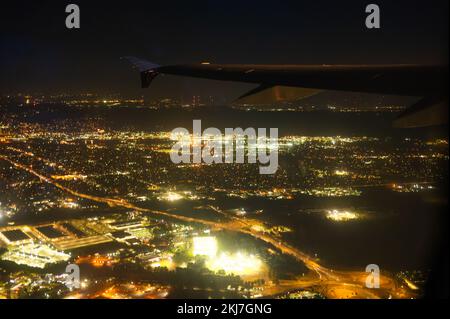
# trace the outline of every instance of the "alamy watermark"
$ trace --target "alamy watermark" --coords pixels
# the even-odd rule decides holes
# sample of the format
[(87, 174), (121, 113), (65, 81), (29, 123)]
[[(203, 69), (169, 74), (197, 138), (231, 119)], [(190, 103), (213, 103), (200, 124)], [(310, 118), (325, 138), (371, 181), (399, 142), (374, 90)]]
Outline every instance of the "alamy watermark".
[(170, 155), (171, 161), (176, 164), (185, 163), (204, 163), (208, 164), (219, 163), (246, 163), (246, 158), (248, 163), (260, 163), (259, 170), (260, 174), (275, 174), (278, 169), (278, 128), (270, 128), (268, 137), (266, 128), (247, 128), (244, 130), (241, 128), (226, 128), (223, 135), (219, 129), (212, 127), (206, 129), (202, 132), (201, 120), (194, 120), (192, 134), (185, 128), (176, 128), (171, 133), (171, 139), (177, 141), (173, 146)]
[(80, 269), (78, 265), (74, 264), (68, 264), (65, 271), (67, 276), (66, 277), (65, 283), (66, 287), (72, 290), (74, 289), (78, 289), (81, 287), (80, 276)]
[(380, 9), (378, 5), (376, 4), (370, 4), (366, 6), (366, 13), (370, 13), (369, 14), (366, 18), (365, 24), (368, 29), (379, 29), (380, 27)]
[(67, 28), (70, 29), (79, 29), (80, 27), (80, 9), (78, 5), (74, 4), (70, 4), (66, 6), (65, 12), (70, 14), (66, 17), (65, 23)]

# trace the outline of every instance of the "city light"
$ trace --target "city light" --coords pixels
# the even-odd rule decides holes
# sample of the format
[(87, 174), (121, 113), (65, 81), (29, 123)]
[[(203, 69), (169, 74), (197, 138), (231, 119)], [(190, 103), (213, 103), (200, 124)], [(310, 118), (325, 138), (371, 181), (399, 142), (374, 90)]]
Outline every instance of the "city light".
[(205, 256), (211, 257), (215, 257), (217, 253), (217, 243), (216, 238), (211, 236), (206, 236), (208, 237), (194, 237), (193, 240), (193, 252), (194, 256), (200, 255)]
[(194, 248), (193, 251), (194, 256), (200, 255), (208, 257), (206, 261), (205, 266), (212, 271), (216, 272), (219, 271), (223, 271), (228, 274), (241, 275), (252, 275), (257, 274), (261, 271), (262, 265), (262, 261), (255, 255), (239, 252), (233, 254), (225, 252), (218, 254), (217, 239), (212, 236), (206, 237), (193, 237)]
[(332, 210), (328, 210), (327, 213), (326, 218), (338, 222), (343, 222), (356, 219), (359, 217), (357, 213), (346, 211), (342, 211), (334, 209)]
[(158, 197), (159, 200), (163, 200), (171, 202), (177, 201), (184, 198), (183, 197), (181, 194), (173, 192), (168, 192), (164, 194), (163, 195)]
[(241, 216), (245, 216), (247, 213), (245, 209), (244, 208), (240, 208), (242, 209), (238, 209), (236, 212), (236, 215)]
[(210, 259), (205, 263), (209, 270), (216, 271), (223, 270), (226, 274), (245, 275), (250, 275), (259, 273), (261, 271), (262, 263), (258, 257), (254, 255), (239, 252), (234, 254), (222, 253), (215, 258)]
[(344, 170), (335, 170), (334, 174), (337, 176), (345, 176), (349, 175), (349, 172)]
[(62, 200), (61, 199), (60, 206), (61, 207), (71, 209), (75, 209), (79, 207), (79, 204), (72, 199), (70, 198)]
[(64, 262), (70, 259), (70, 255), (56, 250), (47, 245), (43, 245), (31, 243), (29, 244), (23, 245), (16, 247), (11, 248), (2, 256), (2, 260), (5, 260), (13, 262), (19, 265), (26, 265), (30, 267), (37, 268), (45, 268), (47, 264), (54, 264)]
[(392, 190), (396, 192), (405, 193), (415, 193), (423, 191), (432, 190), (435, 188), (433, 185), (422, 185), (417, 183), (407, 184), (395, 184), (395, 182), (392, 186)]

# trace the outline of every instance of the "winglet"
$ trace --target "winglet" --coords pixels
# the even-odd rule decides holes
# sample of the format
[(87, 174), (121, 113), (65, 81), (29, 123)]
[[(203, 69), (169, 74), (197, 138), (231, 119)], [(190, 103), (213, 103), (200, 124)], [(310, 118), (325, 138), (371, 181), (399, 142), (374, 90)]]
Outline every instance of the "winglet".
[(133, 66), (135, 68), (139, 70), (141, 75), (141, 87), (144, 88), (148, 88), (150, 85), (153, 79), (159, 74), (157, 70), (160, 66), (160, 65), (144, 60), (131, 56), (126, 56), (122, 58), (125, 59), (130, 62)]
[(137, 58), (133, 56), (126, 56), (122, 58), (125, 59), (128, 61), (136, 68), (141, 72), (152, 70), (154, 70), (160, 67), (160, 65), (141, 59)]

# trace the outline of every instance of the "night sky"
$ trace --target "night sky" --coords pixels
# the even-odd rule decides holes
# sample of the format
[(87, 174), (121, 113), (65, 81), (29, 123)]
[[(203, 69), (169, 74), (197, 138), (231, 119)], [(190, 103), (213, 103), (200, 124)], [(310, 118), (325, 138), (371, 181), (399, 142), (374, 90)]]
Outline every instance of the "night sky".
[[(247, 0), (207, 1), (83, 1), (15, 1), (11, 4), (1, 3), (0, 12), (0, 93), (24, 92), (67, 93), (89, 92), (108, 93), (116, 92), (133, 95), (141, 94), (138, 75), (120, 57), (126, 55), (138, 56), (160, 64), (191, 63), (205, 61), (221, 63), (313, 64), (396, 63), (447, 64), (448, 40), (448, 1), (260, 1)], [(217, 92), (235, 94), (236, 86), (209, 81), (186, 78), (160, 77), (146, 94), (176, 96), (182, 94)], [(375, 3), (381, 7), (381, 30), (365, 29), (365, 5)], [(65, 6), (70, 3), (79, 4), (81, 11), (81, 29), (65, 29)]]

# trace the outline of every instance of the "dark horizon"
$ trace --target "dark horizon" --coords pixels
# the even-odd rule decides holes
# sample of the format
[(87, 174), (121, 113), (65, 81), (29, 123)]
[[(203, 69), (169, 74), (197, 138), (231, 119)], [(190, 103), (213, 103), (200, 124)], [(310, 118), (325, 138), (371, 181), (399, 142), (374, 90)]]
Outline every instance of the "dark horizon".
[(164, 96), (179, 97), (185, 95), (215, 95), (225, 100), (231, 99), (246, 90), (248, 85), (172, 77), (158, 78), (149, 90), (141, 90), (135, 73), (120, 57), (127, 55), (139, 56), (160, 64), (195, 63), (203, 61), (222, 63), (301, 64), (447, 64), (448, 1), (433, 2), (432, 6), (423, 1), (376, 1), (380, 7), (382, 28), (378, 30), (369, 30), (364, 27), (366, 3), (350, 1), (337, 5), (322, 1), (297, 3), (293, 2), (276, 3), (265, 1), (229, 2), (201, 1), (187, 4), (160, 2), (145, 3), (141, 2), (127, 3), (127, 9), (113, 2), (99, 1), (95, 2), (77, 1), (81, 11), (81, 29), (65, 29), (65, 7), (69, 2), (46, 1), (35, 3), (16, 1), (3, 6), (0, 22), (1, 33), (0, 68), (0, 93), (35, 92), (51, 93), (60, 92), (78, 93), (83, 92), (110, 93), (115, 92), (127, 95)]

